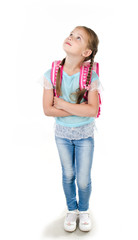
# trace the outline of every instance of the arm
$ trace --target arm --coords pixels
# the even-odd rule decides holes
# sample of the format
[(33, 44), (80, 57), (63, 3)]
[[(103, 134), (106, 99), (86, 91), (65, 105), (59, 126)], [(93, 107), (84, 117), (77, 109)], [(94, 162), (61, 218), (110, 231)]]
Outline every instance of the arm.
[[(88, 104), (83, 104), (85, 105), (80, 104), (68, 103), (70, 102), (62, 101), (60, 102), (60, 106), (62, 110), (67, 111), (72, 114), (75, 115), (85, 117), (96, 117), (98, 113), (99, 105), (98, 91), (96, 90), (94, 91), (89, 91), (88, 94)], [(61, 99), (57, 100), (57, 101), (61, 101), (59, 100)]]
[(59, 117), (63, 117), (72, 115), (74, 115), (70, 113), (65, 110), (58, 109), (53, 106), (53, 89), (45, 89), (44, 87), (43, 94), (43, 109), (44, 113), (46, 116)]

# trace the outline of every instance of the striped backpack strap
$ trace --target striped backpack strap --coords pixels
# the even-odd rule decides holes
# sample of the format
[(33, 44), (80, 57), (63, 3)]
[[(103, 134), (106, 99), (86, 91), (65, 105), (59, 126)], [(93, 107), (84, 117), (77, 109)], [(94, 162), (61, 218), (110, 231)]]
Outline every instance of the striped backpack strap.
[[(80, 77), (79, 82), (80, 90), (82, 90), (84, 88), (88, 89), (88, 87), (86, 87), (86, 82), (89, 69), (90, 65), (90, 63), (88, 62), (86, 62), (81, 66), (80, 71)], [(84, 96), (82, 97), (87, 100), (87, 93), (89, 92), (85, 92)]]
[[(54, 89), (54, 96), (59, 97), (59, 95), (57, 95), (56, 90), (56, 85), (57, 73), (60, 66), (61, 60), (56, 60), (52, 62), (51, 75), (51, 79)], [(63, 67), (63, 66), (61, 66), (61, 72), (60, 85), (62, 81)]]
[[(97, 74), (99, 78), (99, 63), (98, 62), (94, 62), (92, 70), (94, 70)], [(101, 103), (102, 105), (100, 93), (98, 91), (99, 99), (99, 107), (97, 117), (98, 118), (100, 114), (101, 110)]]
[[(86, 82), (89, 69), (90, 66), (90, 62), (86, 62), (81, 66), (80, 73), (80, 78), (79, 82), (80, 86), (80, 90), (83, 90), (81, 89), (86, 88), (88, 90), (89, 90), (91, 82), (90, 81), (89, 86), (86, 87)], [(97, 74), (99, 78), (99, 64), (98, 62), (94, 62), (93, 65), (92, 70), (93, 70), (97, 73)], [(99, 108), (97, 116), (97, 118), (99, 117), (101, 108), (100, 106), (101, 104), (101, 99), (100, 94), (98, 91), (99, 101)], [(87, 102), (88, 98), (88, 91), (84, 94), (83, 98), (86, 99)], [(92, 72), (91, 70), (91, 78), (92, 76)]]

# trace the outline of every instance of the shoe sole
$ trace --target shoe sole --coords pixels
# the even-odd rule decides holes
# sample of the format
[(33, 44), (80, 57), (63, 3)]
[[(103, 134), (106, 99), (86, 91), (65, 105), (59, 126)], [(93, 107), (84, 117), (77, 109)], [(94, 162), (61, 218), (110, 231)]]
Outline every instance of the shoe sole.
[(65, 228), (64, 226), (64, 230), (68, 232), (72, 232), (76, 230), (76, 226), (75, 228), (70, 230)]
[(91, 230), (91, 226), (88, 228), (83, 228), (83, 227), (79, 225), (79, 229), (84, 232), (87, 232)]

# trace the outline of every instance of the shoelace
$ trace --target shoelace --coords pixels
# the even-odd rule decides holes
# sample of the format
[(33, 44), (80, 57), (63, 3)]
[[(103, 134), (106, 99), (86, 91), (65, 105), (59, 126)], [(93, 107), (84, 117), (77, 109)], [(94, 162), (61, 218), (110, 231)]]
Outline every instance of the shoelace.
[(82, 211), (84, 212), (80, 212), (80, 219), (82, 224), (88, 225), (89, 223), (89, 212), (87, 211)]
[(75, 221), (77, 216), (75, 216), (79, 214), (75, 211), (68, 211), (66, 216), (66, 220), (68, 223), (66, 224), (71, 225), (74, 223), (71, 223)]

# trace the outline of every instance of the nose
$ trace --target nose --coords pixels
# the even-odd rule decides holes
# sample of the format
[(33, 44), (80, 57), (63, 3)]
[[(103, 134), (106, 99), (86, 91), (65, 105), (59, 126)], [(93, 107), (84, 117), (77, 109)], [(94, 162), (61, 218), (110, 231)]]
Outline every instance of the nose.
[(72, 38), (72, 36), (70, 36), (69, 35), (68, 40), (71, 40)]

